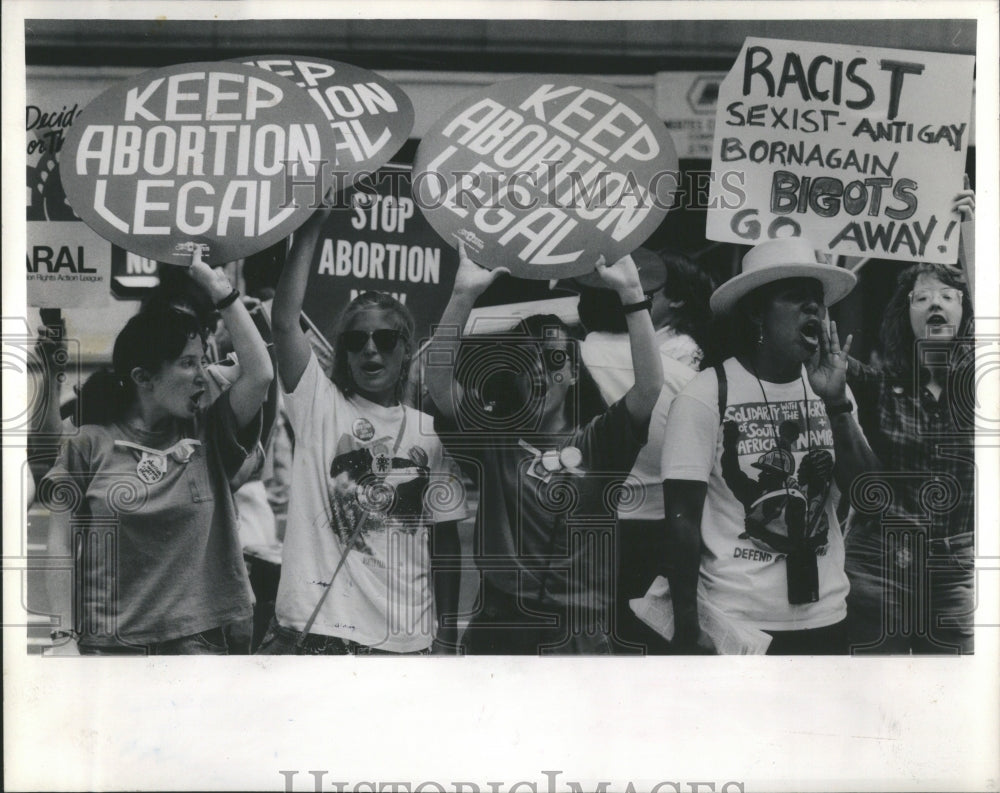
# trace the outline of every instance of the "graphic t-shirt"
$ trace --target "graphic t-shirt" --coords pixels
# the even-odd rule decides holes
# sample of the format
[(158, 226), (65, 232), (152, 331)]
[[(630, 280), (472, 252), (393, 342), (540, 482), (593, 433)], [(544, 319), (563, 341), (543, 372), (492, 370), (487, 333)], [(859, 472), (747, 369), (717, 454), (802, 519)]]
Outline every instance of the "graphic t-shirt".
[(346, 558), (309, 632), (339, 637), (391, 652), (411, 652), (428, 648), (433, 641), (435, 621), (429, 564), (428, 529), (431, 523), (458, 520), (465, 516), (463, 487), (452, 463), (445, 456), (437, 436), (427, 432), (428, 421), (418, 411), (402, 406), (384, 407), (357, 395), (347, 397), (327, 378), (313, 355), (294, 391), (285, 394), (285, 407), (295, 438), (287, 523), (275, 615), (282, 626), (303, 630), (346, 551)]
[[(845, 574), (843, 539), (835, 512), (839, 494), (833, 479), (834, 457), (833, 432), (821, 399), (814, 393), (803, 370), (801, 379), (788, 383), (760, 382), (734, 358), (724, 362), (728, 385), (727, 406), (720, 424), (717, 374), (713, 368), (702, 372), (675, 398), (667, 418), (661, 461), (661, 478), (707, 482), (708, 487), (701, 527), (703, 549), (699, 585), (708, 600), (737, 620), (764, 630), (796, 630), (831, 625), (846, 617), (847, 578)], [(818, 597), (814, 602), (790, 602), (789, 571), (794, 581), (800, 566), (787, 564), (790, 555), (799, 560), (803, 553), (815, 556)]]
[(260, 415), (241, 431), (237, 429), (227, 396), (217, 399), (197, 422), (176, 422), (159, 433), (142, 431), (122, 423), (83, 426), (65, 442), (61, 454), (43, 482), (42, 494), (52, 511), (52, 520), (65, 521), (72, 538), (76, 566), (75, 619), (82, 647), (100, 647), (149, 644), (187, 636), (252, 616), (252, 593), (239, 542), (236, 513), (229, 482), (259, 440)]
[(490, 586), (534, 604), (544, 603), (572, 607), (576, 613), (599, 621), (612, 601), (614, 564), (612, 535), (618, 499), (630, 497), (623, 483), (645, 439), (645, 433), (635, 429), (623, 399), (586, 424), (567, 433), (533, 436), (531, 442), (492, 432), (465, 432), (452, 448), (453, 454), (466, 462), (480, 493), (481, 540), (477, 547), (477, 564)]

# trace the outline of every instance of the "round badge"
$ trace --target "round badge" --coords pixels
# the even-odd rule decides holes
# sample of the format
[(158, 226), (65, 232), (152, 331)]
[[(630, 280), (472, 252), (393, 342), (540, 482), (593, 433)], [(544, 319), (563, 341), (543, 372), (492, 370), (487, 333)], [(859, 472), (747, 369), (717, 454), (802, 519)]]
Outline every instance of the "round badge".
[(576, 447), (569, 446), (562, 449), (559, 454), (559, 458), (563, 466), (567, 468), (578, 468), (582, 462), (582, 452)]
[(543, 453), (541, 461), (544, 469), (551, 472), (559, 470), (561, 466), (558, 452), (550, 450)]
[(375, 431), (374, 427), (370, 421), (364, 418), (359, 418), (354, 421), (352, 427), (353, 435), (360, 440), (365, 442), (370, 440), (374, 437)]
[(416, 465), (420, 467), (427, 467), (429, 462), (428, 454), (422, 447), (414, 446), (409, 449), (408, 455), (409, 459)]
[(162, 480), (166, 467), (166, 460), (162, 457), (150, 455), (143, 453), (136, 467), (137, 474), (142, 481), (147, 484), (152, 484)]

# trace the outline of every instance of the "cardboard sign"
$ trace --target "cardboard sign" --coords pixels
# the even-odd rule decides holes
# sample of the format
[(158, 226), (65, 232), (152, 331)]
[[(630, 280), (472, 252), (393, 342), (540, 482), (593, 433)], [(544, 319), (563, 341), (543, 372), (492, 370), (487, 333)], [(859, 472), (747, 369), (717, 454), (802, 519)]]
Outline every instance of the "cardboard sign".
[(413, 127), (414, 113), (411, 101), (402, 89), (374, 72), (353, 65), (325, 59), (282, 56), (278, 55), (239, 59), (243, 63), (264, 69), (290, 80), (308, 93), (329, 121), (336, 150), (333, 188), (342, 188), (352, 184), (360, 174), (373, 172), (386, 163), (405, 143)]
[(955, 195), (961, 189), (970, 129), (974, 58), (969, 56), (765, 39), (748, 38), (720, 90), (713, 154), (714, 178), (707, 224), (708, 238), (750, 245), (767, 238), (803, 235), (818, 249), (840, 255), (953, 263), (957, 260), (959, 216), (950, 210)]
[(69, 201), (76, 213), (101, 236), (128, 250), (159, 261), (186, 263), (194, 242), (210, 246), (205, 261), (214, 265), (248, 256), (287, 236), (307, 219), (316, 201), (315, 179), (335, 158), (326, 118), (306, 92), (285, 79), (238, 63), (192, 63), (146, 72), (111, 88), (85, 107), (69, 129), (60, 158), (61, 179)]
[(659, 226), (671, 204), (676, 183), (677, 158), (670, 136), (654, 111), (630, 94), (604, 83), (575, 76), (527, 76), (490, 86), (453, 106), (422, 140), (415, 159), (413, 191), (419, 207), (434, 228), (453, 246), (464, 239), (470, 256), (485, 267), (507, 266), (517, 277), (541, 279), (566, 278), (591, 270), (600, 253), (611, 263), (640, 245)]
[(408, 168), (387, 168), (343, 194), (322, 230), (312, 261), (303, 310), (313, 325), (332, 343), (337, 319), (349, 302), (364, 291), (379, 291), (389, 293), (409, 309), (415, 320), (417, 342), (429, 336), (432, 324), (438, 321), (450, 296), (458, 265), (457, 253), (445, 244), (416, 208), (410, 189), (410, 172)]
[(98, 307), (109, 302), (111, 244), (78, 221), (28, 221), (26, 262), (27, 276), (27, 302), (29, 306), (59, 308), (86, 307)]

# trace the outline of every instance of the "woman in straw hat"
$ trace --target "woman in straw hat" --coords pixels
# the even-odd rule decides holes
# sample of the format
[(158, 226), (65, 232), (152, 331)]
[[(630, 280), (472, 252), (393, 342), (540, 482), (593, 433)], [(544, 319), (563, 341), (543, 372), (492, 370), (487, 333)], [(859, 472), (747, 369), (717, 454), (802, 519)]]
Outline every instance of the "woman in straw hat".
[[(712, 293), (711, 307), (715, 316), (727, 315), (737, 332), (735, 355), (713, 369), (704, 370), (677, 396), (668, 415), (661, 461), (669, 551), (667, 570), (675, 611), (674, 649), (679, 652), (750, 652), (766, 646), (768, 654), (831, 654), (847, 652), (845, 597), (849, 586), (844, 570), (844, 546), (836, 512), (839, 491), (875, 462), (855, 419), (853, 398), (845, 383), (850, 336), (841, 348), (835, 323), (825, 324), (826, 308), (848, 294), (857, 280), (851, 272), (818, 262), (814, 249), (802, 238), (761, 242), (744, 257), (742, 272)], [(741, 640), (732, 645), (722, 642), (719, 624), (734, 628)]]

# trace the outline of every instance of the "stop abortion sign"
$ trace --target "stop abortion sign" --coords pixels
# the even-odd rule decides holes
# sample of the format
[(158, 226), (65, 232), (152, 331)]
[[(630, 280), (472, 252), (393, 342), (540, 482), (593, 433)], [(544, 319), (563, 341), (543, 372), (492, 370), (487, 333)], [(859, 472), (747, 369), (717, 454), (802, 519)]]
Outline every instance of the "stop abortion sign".
[(463, 240), (471, 257), (486, 267), (506, 266), (518, 277), (540, 279), (568, 278), (592, 270), (600, 254), (610, 263), (638, 247), (660, 224), (672, 203), (678, 183), (677, 158), (669, 133), (651, 108), (627, 92), (601, 82), (570, 75), (528, 76), (492, 85), (451, 108), (422, 140), (415, 159), (413, 189), (415, 201), (437, 232), (453, 245)]
[(323, 194), (317, 184), (336, 156), (327, 118), (306, 91), (284, 78), (257, 68), (235, 63), (204, 62), (178, 65), (143, 73), (112, 87), (84, 108), (69, 131), (60, 158), (60, 172), (67, 198), (76, 213), (100, 235), (127, 250), (161, 262), (187, 264), (193, 243), (209, 246), (204, 260), (214, 265), (246, 257), (288, 236), (310, 216)]

